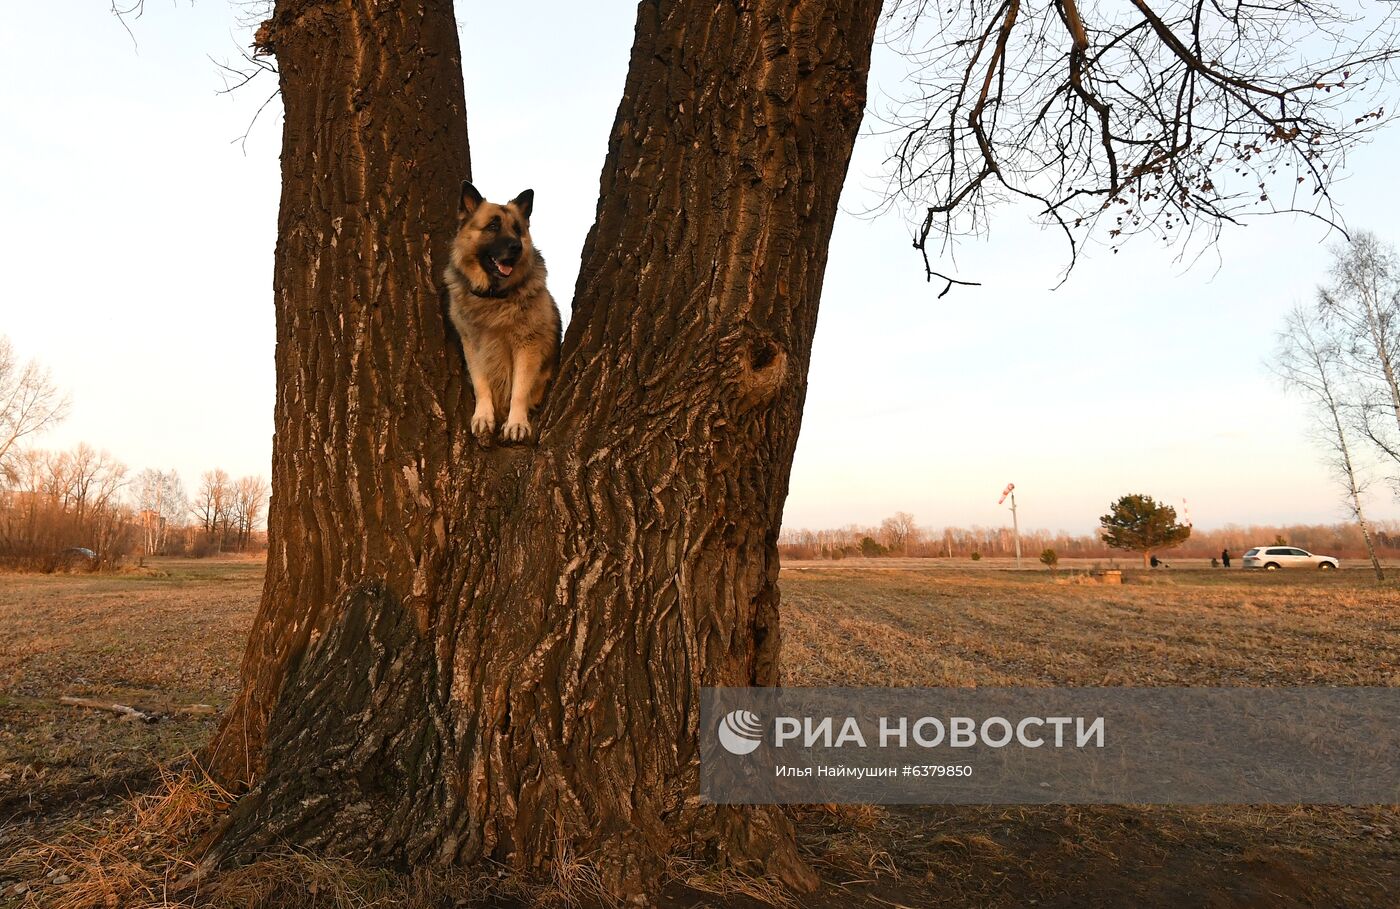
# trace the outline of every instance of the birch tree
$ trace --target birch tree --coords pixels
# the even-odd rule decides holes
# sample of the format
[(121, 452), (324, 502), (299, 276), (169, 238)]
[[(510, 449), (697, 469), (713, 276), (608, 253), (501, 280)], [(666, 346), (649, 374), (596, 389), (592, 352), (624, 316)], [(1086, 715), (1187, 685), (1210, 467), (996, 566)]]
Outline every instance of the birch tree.
[[(1400, 468), (1400, 281), (1400, 262), (1393, 247), (1371, 232), (1357, 232), (1349, 242), (1335, 246), (1329, 284), (1319, 289), (1318, 309), (1337, 345), (1338, 367), (1345, 370), (1354, 393), (1349, 405), (1360, 433), (1391, 461), (1394, 468)], [(1400, 472), (1391, 477), (1400, 490)]]
[(1354, 448), (1348, 432), (1343, 372), (1343, 343), (1329, 332), (1317, 315), (1300, 306), (1291, 311), (1281, 332), (1272, 365), (1276, 373), (1289, 388), (1299, 393), (1313, 410), (1315, 419), (1315, 436), (1329, 466), (1343, 488), (1345, 506), (1360, 528), (1377, 580), (1384, 580), (1384, 573), (1376, 553), (1371, 529), (1365, 517), (1362, 499), (1367, 484), (1354, 455)]

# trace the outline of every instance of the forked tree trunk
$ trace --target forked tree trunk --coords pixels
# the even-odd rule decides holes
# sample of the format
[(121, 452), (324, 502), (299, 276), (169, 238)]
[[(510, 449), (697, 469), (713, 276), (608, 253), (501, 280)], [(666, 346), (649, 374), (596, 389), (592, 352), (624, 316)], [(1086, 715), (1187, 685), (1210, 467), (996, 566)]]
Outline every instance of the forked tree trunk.
[(781, 812), (707, 807), (697, 801), (699, 688), (778, 682), (777, 536), (799, 424), (830, 230), (861, 114), (879, 0), (783, 0), (642, 2), (627, 82), (610, 141), (596, 223), (586, 242), (560, 374), (543, 408), (537, 447), (479, 449), (465, 426), (471, 408), (460, 354), (442, 313), (436, 285), (468, 156), (456, 32), (449, 0), (378, 4), (333, 0), (281, 0), (260, 37), (278, 56), (286, 114), (276, 283), (278, 392), (267, 584), (243, 667), (244, 687), (206, 756), (222, 776), (256, 782), (236, 807), (211, 857), (235, 862), (280, 843), (398, 865), (463, 863), (490, 856), (538, 871), (564, 852), (596, 862), (617, 894), (642, 894), (668, 851), (698, 842), (718, 860), (812, 884)]

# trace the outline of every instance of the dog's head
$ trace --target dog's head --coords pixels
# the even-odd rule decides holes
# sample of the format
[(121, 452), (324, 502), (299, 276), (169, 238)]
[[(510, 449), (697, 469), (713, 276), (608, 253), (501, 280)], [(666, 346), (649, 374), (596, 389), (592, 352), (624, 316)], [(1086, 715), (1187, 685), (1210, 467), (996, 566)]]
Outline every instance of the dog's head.
[(529, 231), (529, 223), (533, 202), (533, 190), (526, 190), (504, 205), (486, 201), (470, 182), (463, 181), (458, 212), (458, 228), (452, 250), (452, 261), (477, 293), (499, 293), (508, 291), (527, 280), (534, 261), (534, 250)]

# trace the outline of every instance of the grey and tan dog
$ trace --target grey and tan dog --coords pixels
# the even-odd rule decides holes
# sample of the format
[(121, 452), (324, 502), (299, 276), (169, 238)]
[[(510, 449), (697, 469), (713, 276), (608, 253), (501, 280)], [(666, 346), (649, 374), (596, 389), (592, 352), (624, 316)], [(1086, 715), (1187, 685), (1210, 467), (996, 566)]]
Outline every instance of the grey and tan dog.
[(503, 413), (506, 420), (499, 433), (505, 441), (522, 442), (534, 435), (529, 412), (538, 406), (557, 367), (562, 324), (557, 306), (546, 286), (545, 262), (531, 240), (529, 225), (534, 192), (528, 189), (504, 205), (487, 202), (470, 182), (462, 182), (457, 231), (444, 277), (450, 298), (450, 317), (461, 339), (476, 401), (470, 429), (485, 443), (493, 436)]

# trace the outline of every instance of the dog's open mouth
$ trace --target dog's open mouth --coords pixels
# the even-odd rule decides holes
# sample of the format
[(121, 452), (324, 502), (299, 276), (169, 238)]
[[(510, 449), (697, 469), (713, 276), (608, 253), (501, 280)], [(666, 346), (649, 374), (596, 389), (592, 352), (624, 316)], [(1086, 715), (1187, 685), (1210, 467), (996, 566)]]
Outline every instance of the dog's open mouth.
[(513, 271), (513, 264), (500, 261), (494, 258), (489, 258), (489, 262), (496, 274), (502, 277), (507, 277), (511, 275)]

